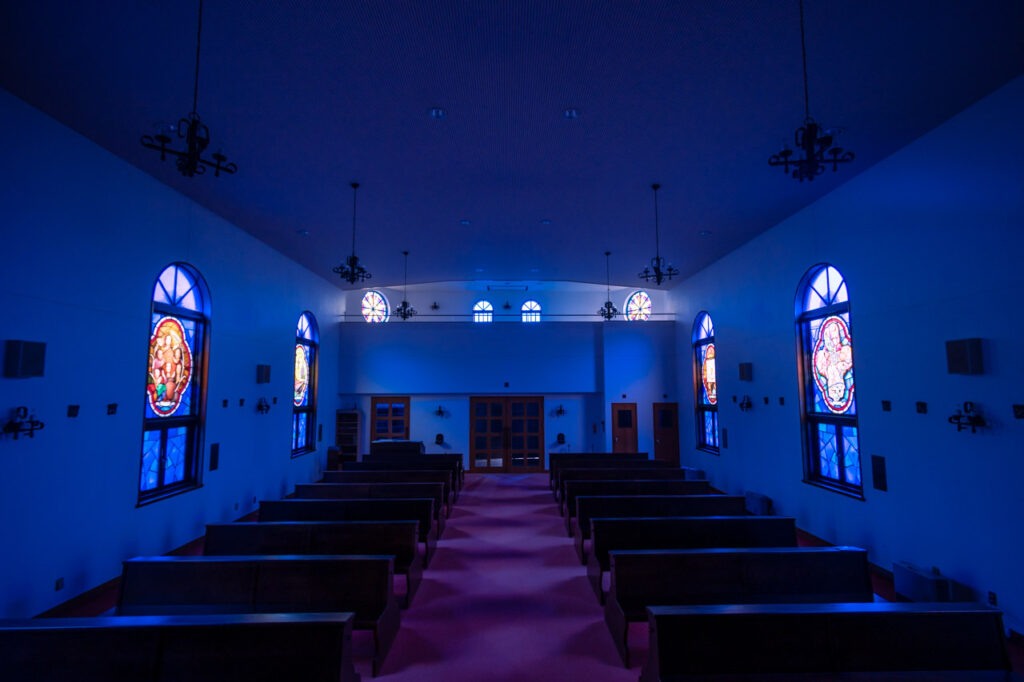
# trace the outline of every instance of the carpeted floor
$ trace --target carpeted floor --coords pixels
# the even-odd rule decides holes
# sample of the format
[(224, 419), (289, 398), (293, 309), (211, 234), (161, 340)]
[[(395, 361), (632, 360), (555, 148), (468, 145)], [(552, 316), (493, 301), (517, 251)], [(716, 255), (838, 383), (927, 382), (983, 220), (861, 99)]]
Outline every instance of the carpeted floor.
[(565, 531), (549, 488), (547, 474), (515, 475), (466, 474), (466, 483), (438, 549), (411, 608), (403, 613), (402, 627), (383, 667), (381, 677), (393, 682), (437, 680), (487, 682), (542, 680), (635, 681), (646, 654), (645, 632), (631, 631), (634, 668), (627, 671), (619, 661), (603, 620), (603, 615)]

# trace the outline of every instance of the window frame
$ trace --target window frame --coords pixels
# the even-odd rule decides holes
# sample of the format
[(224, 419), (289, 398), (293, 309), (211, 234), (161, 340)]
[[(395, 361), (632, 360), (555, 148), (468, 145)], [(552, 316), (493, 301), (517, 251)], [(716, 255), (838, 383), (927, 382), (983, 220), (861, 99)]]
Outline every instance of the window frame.
[[(173, 262), (162, 268), (153, 283), (151, 290), (146, 343), (145, 379), (143, 386), (148, 387), (150, 363), (150, 347), (157, 318), (172, 317), (193, 321), (194, 325), (191, 374), (192, 390), (191, 409), (189, 414), (163, 417), (146, 417), (146, 407), (148, 400), (144, 392), (144, 399), (137, 481), (137, 508), (202, 487), (202, 480), (209, 351), (211, 322), (209, 313), (210, 295), (205, 279), (195, 267), (183, 262)], [(155, 295), (164, 273), (173, 267), (186, 272), (194, 284), (182, 297), (195, 289), (199, 299), (199, 310), (157, 301)], [(163, 483), (166, 465), (167, 432), (178, 428), (186, 428), (184, 475), (180, 481), (168, 484)], [(158, 484), (153, 489), (142, 489), (143, 469), (147, 432), (160, 432)]]
[(531, 299), (524, 302), (521, 306), (521, 322), (531, 324), (541, 322), (542, 307), (540, 303), (534, 299)]
[(473, 323), (493, 323), (494, 311), (493, 304), (489, 301), (485, 299), (480, 299), (474, 303), (472, 310), (473, 318)]
[[(360, 299), (360, 311), (365, 323), (372, 324), (382, 324), (387, 323), (390, 319), (392, 310), (390, 302), (386, 295), (381, 291), (377, 289), (369, 289), (364, 292)], [(384, 307), (382, 319), (369, 319), (364, 308), (367, 297), (374, 295), (379, 297), (382, 302)]]
[[(294, 392), (292, 402), (292, 434), (291, 457), (295, 458), (316, 451), (318, 446), (316, 422), (319, 348), (319, 337), (318, 324), (314, 315), (308, 311), (304, 311), (299, 317), (299, 322), (296, 328), (296, 335), (295, 346), (304, 346), (309, 349), (309, 364), (307, 390), (308, 399), (306, 406), (295, 406), (294, 401)], [(297, 427), (301, 413), (306, 415), (306, 432), (305, 445), (301, 447), (296, 447), (298, 431)], [(303, 318), (307, 319), (309, 334), (308, 339), (300, 333)]]
[[(373, 396), (371, 400), (369, 433), (371, 442), (378, 440), (408, 440), (410, 432), (410, 396)], [(382, 418), (389, 421), (388, 436), (379, 436), (376, 427), (377, 418), (377, 405), (381, 403), (389, 403), (388, 416)], [(393, 410), (390, 405), (394, 403), (402, 403), (404, 407), (404, 427), (401, 438), (397, 437), (393, 427), (393, 421), (399, 418), (391, 414)]]
[[(797, 289), (795, 304), (795, 322), (802, 450), (804, 475), (803, 482), (859, 500), (864, 500), (864, 473), (861, 457), (859, 414), (857, 406), (855, 377), (853, 381), (853, 414), (839, 414), (820, 412), (814, 409), (814, 377), (812, 369), (814, 340), (810, 329), (813, 322), (835, 316), (846, 316), (845, 322), (850, 332), (852, 363), (851, 372), (856, 373), (856, 351), (852, 342), (853, 334), (852, 316), (848, 284), (840, 271), (831, 263), (820, 263), (809, 268), (802, 278)], [(806, 310), (809, 287), (825, 268), (831, 268), (842, 280), (836, 288), (836, 294), (845, 287), (845, 300), (836, 302), (836, 296), (830, 296), (823, 306)], [(821, 458), (818, 434), (820, 423), (835, 426), (836, 456), (840, 478), (833, 478), (821, 473)], [(853, 428), (857, 443), (857, 462), (859, 485), (845, 481), (846, 438), (841, 431)]]
[[(718, 391), (716, 386), (716, 400), (714, 404), (705, 404), (702, 399), (703, 393), (703, 378), (702, 349), (711, 345), (715, 350), (715, 355), (716, 385), (718, 371), (717, 362), (717, 347), (713, 320), (707, 311), (702, 311), (695, 317), (691, 338), (694, 378), (693, 384), (694, 392), (695, 430), (696, 449), (715, 455), (720, 455), (721, 441), (721, 427), (719, 419), (718, 401)], [(706, 442), (705, 426), (706, 414), (712, 414), (716, 443), (712, 444)], [(705, 331), (704, 324), (705, 319), (709, 322), (710, 335), (701, 335)]]
[[(623, 308), (623, 314), (626, 321), (631, 322), (648, 322), (653, 315), (653, 300), (649, 292), (644, 289), (638, 289), (630, 293), (626, 298)], [(646, 305), (649, 309), (645, 316), (631, 317), (630, 308), (631, 301), (642, 294), (646, 299)], [(639, 315), (643, 315), (642, 311), (644, 306), (641, 303)]]

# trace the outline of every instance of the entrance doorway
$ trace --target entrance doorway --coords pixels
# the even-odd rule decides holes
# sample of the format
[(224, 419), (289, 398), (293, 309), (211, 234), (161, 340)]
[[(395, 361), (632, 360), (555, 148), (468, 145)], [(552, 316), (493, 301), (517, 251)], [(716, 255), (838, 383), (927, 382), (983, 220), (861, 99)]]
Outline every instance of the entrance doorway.
[(670, 462), (675, 466), (679, 466), (679, 441), (678, 418), (678, 405), (674, 402), (665, 402), (661, 403), (653, 403), (654, 422), (653, 426), (654, 442), (654, 459), (661, 461)]
[(470, 456), (471, 470), (478, 472), (510, 472), (522, 473), (543, 471), (544, 461), (544, 397), (470, 397)]
[(612, 417), (612, 453), (635, 453), (638, 449), (638, 435), (636, 414), (637, 410), (636, 403), (611, 403)]

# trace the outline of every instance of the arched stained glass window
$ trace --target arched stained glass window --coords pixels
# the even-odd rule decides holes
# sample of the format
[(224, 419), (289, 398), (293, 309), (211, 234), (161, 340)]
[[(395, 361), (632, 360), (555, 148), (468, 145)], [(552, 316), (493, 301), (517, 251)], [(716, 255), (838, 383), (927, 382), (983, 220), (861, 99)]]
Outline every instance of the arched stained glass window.
[(489, 301), (481, 300), (474, 304), (473, 309), (473, 322), (486, 322), (488, 323), (493, 321), (493, 306)]
[(652, 313), (652, 303), (649, 294), (645, 291), (640, 290), (632, 293), (627, 299), (625, 306), (625, 316), (628, 321), (647, 321), (650, 317)]
[(712, 320), (708, 312), (700, 312), (695, 320), (692, 336), (694, 355), (694, 378), (697, 448), (716, 454), (719, 454), (719, 435), (715, 333)]
[(541, 316), (541, 306), (536, 300), (529, 300), (524, 302), (521, 308), (521, 316), (522, 322), (540, 322)]
[(797, 338), (800, 362), (801, 414), (802, 418), (806, 481), (860, 497), (863, 490), (861, 475), (850, 308), (846, 283), (837, 269), (827, 263), (813, 266), (804, 276), (796, 294), (796, 314)]
[(294, 382), (292, 432), (292, 455), (296, 456), (316, 450), (315, 428), (316, 413), (318, 354), (319, 336), (317, 323), (312, 313), (304, 312), (299, 318), (297, 327), (294, 354)]
[(143, 433), (139, 487), (139, 501), (145, 502), (198, 485), (202, 422), (205, 410), (205, 387), (210, 297), (204, 280), (197, 270), (185, 263), (175, 263), (166, 267), (159, 275), (153, 287), (147, 361)]
[(362, 299), (361, 306), (362, 315), (367, 323), (383, 323), (388, 321), (390, 314), (390, 306), (385, 296), (380, 292), (376, 290), (371, 290), (366, 292)]

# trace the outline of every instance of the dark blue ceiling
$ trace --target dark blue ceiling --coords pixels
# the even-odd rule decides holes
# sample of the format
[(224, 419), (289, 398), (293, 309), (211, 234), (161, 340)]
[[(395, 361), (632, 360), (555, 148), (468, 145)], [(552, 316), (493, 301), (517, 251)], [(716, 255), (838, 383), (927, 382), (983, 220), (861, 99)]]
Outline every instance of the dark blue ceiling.
[[(237, 176), (184, 179), (138, 142), (158, 121), (174, 121), (191, 108), (196, 3), (147, 0), (4, 2), (0, 14), (0, 85), (325, 277), (349, 250), (352, 179), (361, 181), (358, 253), (381, 285), (401, 282), (402, 250), (409, 249), (411, 282), (470, 279), (604, 280), (603, 250), (613, 250), (613, 281), (630, 284), (654, 251), (651, 181), (660, 181), (661, 251), (687, 275), (695, 272), (885, 157), (1024, 71), (1024, 3), (1017, 0), (805, 0), (811, 112), (819, 121), (846, 129), (839, 142), (857, 153), (855, 164), (803, 186), (766, 163), (803, 117), (797, 0), (629, 1), (510, 0), (371, 2), (251, 0), (205, 0), (199, 110), (218, 146), (240, 167)], [(446, 110), (441, 121), (429, 116), (433, 106)], [(575, 120), (562, 116), (570, 106), (579, 112)]]

